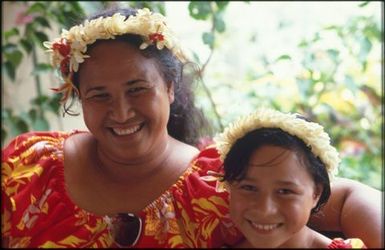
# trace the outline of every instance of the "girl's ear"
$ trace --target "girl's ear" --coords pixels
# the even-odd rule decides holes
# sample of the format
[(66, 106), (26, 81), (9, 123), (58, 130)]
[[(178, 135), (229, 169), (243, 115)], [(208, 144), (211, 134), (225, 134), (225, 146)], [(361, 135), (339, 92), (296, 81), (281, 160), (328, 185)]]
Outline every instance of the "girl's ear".
[(323, 185), (319, 184), (318, 183), (315, 187), (313, 195), (313, 209), (317, 204), (323, 191)]
[(174, 93), (174, 84), (172, 82), (168, 82), (167, 85), (167, 91), (170, 104), (172, 104), (173, 103), (175, 98)]

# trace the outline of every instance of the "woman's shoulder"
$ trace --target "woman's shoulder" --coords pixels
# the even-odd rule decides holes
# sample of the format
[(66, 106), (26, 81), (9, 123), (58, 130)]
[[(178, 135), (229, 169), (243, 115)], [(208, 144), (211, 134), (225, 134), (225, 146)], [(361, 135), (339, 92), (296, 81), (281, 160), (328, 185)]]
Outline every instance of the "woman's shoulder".
[(2, 155), (3, 159), (5, 158), (12, 157), (16, 155), (21, 155), (24, 151), (28, 151), (28, 150), (41, 148), (45, 145), (50, 145), (53, 147), (59, 148), (62, 147), (63, 141), (70, 136), (77, 133), (80, 133), (80, 131), (75, 130), (71, 132), (55, 131), (33, 131), (24, 133), (17, 136), (10, 141), (7, 146), (2, 149)]
[(55, 172), (54, 169), (62, 169), (64, 159), (63, 146), (66, 139), (73, 134), (81, 133), (81, 131), (64, 132), (58, 131), (53, 132), (45, 131), (37, 131), (24, 133), (14, 138), (2, 151), (2, 187), (6, 187), (10, 185), (10, 183), (17, 182), (17, 185), (11, 189), (7, 190), (8, 194), (10, 195), (29, 183), (30, 183), (36, 178), (40, 178), (50, 173), (51, 175)]
[(60, 217), (68, 215), (75, 208), (66, 195), (64, 181), (63, 146), (63, 142), (72, 134), (78, 132), (27, 132), (16, 137), (3, 149), (2, 156), (2, 212), (4, 216), (4, 231), (5, 235), (11, 235), (14, 237), (25, 237), (36, 234), (38, 228), (43, 228)]
[(55, 189), (64, 185), (64, 180), (63, 173), (64, 169), (63, 158), (63, 144), (66, 138), (77, 132), (59, 132), (61, 131), (51, 132), (38, 131), (36, 132), (28, 132), (15, 137), (2, 151), (2, 190), (3, 194), (15, 203), (25, 200), (30, 200), (42, 196), (45, 191), (49, 192), (53, 191), (49, 187), (54, 185)]
[[(16, 195), (29, 186), (33, 186), (37, 179), (45, 179), (49, 174), (52, 179), (52, 174), (57, 172), (54, 169), (62, 168), (63, 164), (63, 142), (72, 133), (60, 132), (39, 132), (28, 132), (15, 137), (2, 151), (2, 189), (7, 195), (11, 197)], [(50, 181), (47, 177), (46, 182)]]

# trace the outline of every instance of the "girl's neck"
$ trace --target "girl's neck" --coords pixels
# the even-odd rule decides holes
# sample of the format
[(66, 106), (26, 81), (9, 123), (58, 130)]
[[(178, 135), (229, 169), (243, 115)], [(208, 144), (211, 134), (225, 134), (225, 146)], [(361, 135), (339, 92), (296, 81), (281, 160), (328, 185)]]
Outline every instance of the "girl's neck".
[[(305, 227), (298, 232), (296, 234), (283, 244), (279, 246), (276, 247), (278, 248), (327, 248), (328, 246), (332, 241), (332, 240), (321, 234), (305, 226)], [(237, 245), (236, 244), (236, 248), (252, 248), (254, 247), (249, 241), (245, 240)]]
[(327, 246), (331, 243), (330, 239), (315, 231), (306, 226), (303, 227), (303, 228), (287, 241), (283, 244), (278, 247), (281, 248), (327, 248)]

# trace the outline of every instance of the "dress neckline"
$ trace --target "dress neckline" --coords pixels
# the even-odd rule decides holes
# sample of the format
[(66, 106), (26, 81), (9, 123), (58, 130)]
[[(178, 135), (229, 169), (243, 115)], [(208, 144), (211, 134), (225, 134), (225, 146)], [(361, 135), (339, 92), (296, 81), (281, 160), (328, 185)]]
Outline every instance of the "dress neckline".
[[(182, 186), (185, 179), (190, 173), (195, 171), (200, 168), (194, 163), (198, 157), (200, 152), (198, 152), (192, 159), (189, 164), (189, 165), (178, 178), (177, 181), (170, 186), (160, 195), (154, 200), (145, 206), (136, 216), (143, 217), (149, 212), (155, 208), (161, 209), (163, 206), (163, 204), (169, 200), (172, 194), (172, 190)], [(59, 148), (62, 154), (62, 165), (60, 171), (60, 177), (59, 183), (62, 183), (62, 193), (64, 197), (68, 204), (72, 205), (76, 211), (87, 214), (88, 216), (92, 216), (98, 218), (102, 218), (111, 217), (111, 215), (99, 215), (89, 211), (79, 206), (73, 201), (69, 195), (65, 178), (64, 173), (65, 164), (64, 163), (65, 159), (64, 154), (64, 145), (66, 140), (73, 135), (83, 133), (91, 133), (87, 131), (73, 130), (65, 135), (63, 140), (61, 140), (61, 144)], [(126, 213), (130, 213), (129, 211)]]

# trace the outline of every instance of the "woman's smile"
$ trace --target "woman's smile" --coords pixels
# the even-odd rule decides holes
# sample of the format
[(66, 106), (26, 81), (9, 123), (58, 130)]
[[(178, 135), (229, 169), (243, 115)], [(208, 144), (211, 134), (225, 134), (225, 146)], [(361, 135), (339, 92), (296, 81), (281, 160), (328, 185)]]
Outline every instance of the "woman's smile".
[(139, 124), (130, 126), (122, 127), (112, 127), (111, 130), (114, 134), (115, 135), (120, 136), (124, 136), (131, 135), (139, 131), (143, 128), (144, 124), (145, 123), (143, 123)]

